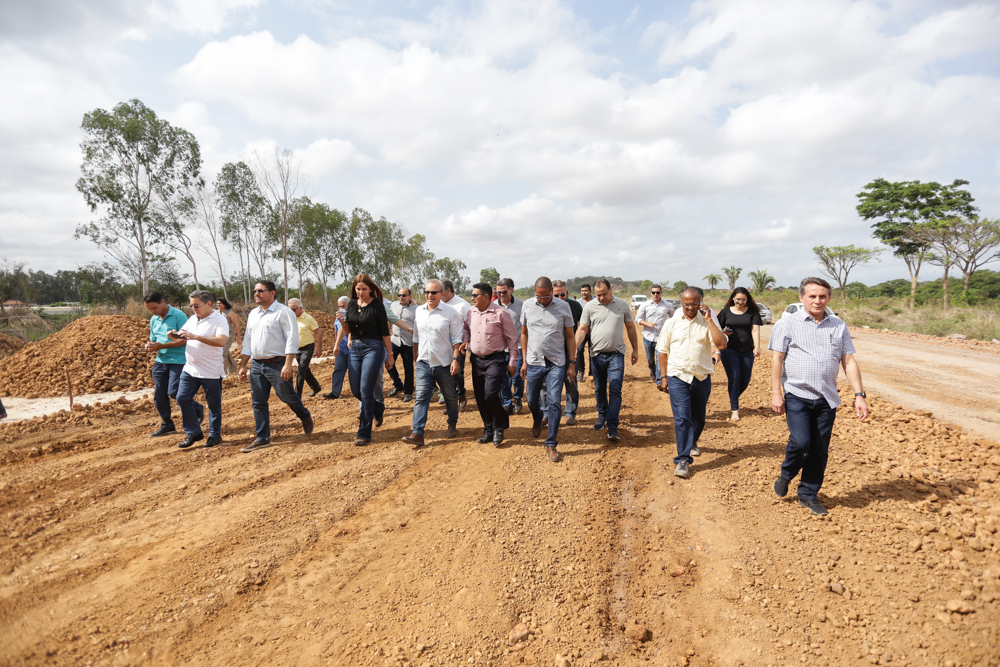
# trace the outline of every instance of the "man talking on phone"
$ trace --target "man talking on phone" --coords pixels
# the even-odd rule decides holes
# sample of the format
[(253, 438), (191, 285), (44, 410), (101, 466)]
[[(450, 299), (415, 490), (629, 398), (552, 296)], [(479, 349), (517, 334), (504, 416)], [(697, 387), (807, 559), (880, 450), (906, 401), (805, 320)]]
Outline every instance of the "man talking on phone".
[(674, 422), (677, 455), (674, 460), (676, 477), (689, 478), (689, 467), (700, 453), (697, 444), (706, 422), (706, 412), (714, 369), (712, 357), (713, 345), (720, 350), (726, 349), (728, 340), (708, 307), (703, 303), (704, 293), (699, 287), (687, 287), (681, 293), (681, 310), (665, 323), (658, 339), (657, 348), (660, 368), (666, 370), (661, 379), (660, 389), (669, 393)]

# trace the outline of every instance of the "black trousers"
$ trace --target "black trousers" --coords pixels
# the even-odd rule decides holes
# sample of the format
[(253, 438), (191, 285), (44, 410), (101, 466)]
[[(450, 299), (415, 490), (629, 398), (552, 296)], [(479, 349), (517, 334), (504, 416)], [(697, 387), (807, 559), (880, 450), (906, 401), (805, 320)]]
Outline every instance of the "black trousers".
[(304, 383), (308, 383), (309, 387), (314, 391), (319, 392), (321, 388), (320, 384), (313, 375), (309, 367), (315, 348), (315, 343), (311, 343), (307, 345), (299, 348), (296, 354), (296, 360), (298, 367), (296, 378), (296, 391), (301, 397)]
[(456, 391), (459, 401), (466, 400), (465, 373), (465, 367), (466, 359), (464, 353), (458, 358), (460, 365), (459, 373), (454, 376), (456, 385)]
[(478, 408), (484, 424), (484, 431), (491, 432), (497, 429), (509, 429), (509, 418), (501, 396), (501, 387), (507, 375), (507, 363), (505, 353), (501, 351), (487, 356), (480, 357), (475, 355), (471, 355), (473, 389)]

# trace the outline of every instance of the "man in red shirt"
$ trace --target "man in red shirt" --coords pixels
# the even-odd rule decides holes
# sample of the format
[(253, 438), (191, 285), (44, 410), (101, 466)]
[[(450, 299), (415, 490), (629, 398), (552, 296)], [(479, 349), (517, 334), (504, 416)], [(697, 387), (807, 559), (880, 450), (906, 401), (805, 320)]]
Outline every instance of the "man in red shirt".
[(475, 398), (484, 426), (483, 434), (477, 441), (483, 444), (491, 442), (498, 447), (503, 441), (505, 431), (509, 426), (509, 417), (502, 400), (501, 389), (505, 372), (508, 378), (513, 377), (516, 371), (516, 359), (511, 355), (508, 364), (505, 350), (516, 349), (518, 336), (513, 320), (505, 310), (492, 300), (492, 287), (486, 283), (478, 283), (472, 286), (472, 307), (466, 314), (464, 320), (462, 351), (470, 349), (472, 364), (472, 378)]

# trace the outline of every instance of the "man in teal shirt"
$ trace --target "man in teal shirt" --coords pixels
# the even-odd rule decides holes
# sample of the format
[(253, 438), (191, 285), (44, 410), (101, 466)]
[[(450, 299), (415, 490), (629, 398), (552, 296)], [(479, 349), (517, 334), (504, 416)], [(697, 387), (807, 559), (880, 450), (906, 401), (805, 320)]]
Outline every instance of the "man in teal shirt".
[[(181, 373), (186, 362), (185, 348), (186, 340), (172, 340), (167, 336), (168, 331), (180, 331), (188, 321), (188, 317), (184, 312), (169, 305), (160, 292), (150, 292), (144, 296), (144, 305), (152, 315), (149, 325), (150, 331), (150, 341), (145, 346), (146, 351), (156, 351), (157, 355), (151, 372), (154, 382), (154, 404), (161, 418), (161, 426), (149, 436), (158, 437), (177, 432), (171, 416), (170, 398), (176, 399)], [(200, 423), (204, 418), (204, 406), (196, 402), (195, 407), (197, 417)]]

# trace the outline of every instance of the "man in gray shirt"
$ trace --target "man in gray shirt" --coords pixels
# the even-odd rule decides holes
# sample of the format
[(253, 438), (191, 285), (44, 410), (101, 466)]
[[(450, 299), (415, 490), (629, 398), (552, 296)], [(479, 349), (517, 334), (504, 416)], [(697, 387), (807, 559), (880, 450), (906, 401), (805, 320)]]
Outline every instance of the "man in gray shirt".
[(520, 373), (522, 379), (526, 381), (528, 405), (533, 417), (532, 436), (538, 438), (541, 432), (543, 415), (540, 406), (540, 394), (543, 383), (547, 389), (548, 403), (548, 436), (544, 442), (550, 462), (558, 462), (560, 457), (557, 451), (557, 435), (562, 413), (561, 402), (562, 386), (567, 377), (575, 381), (575, 356), (576, 346), (573, 333), (574, 320), (569, 305), (560, 299), (553, 299), (553, 283), (548, 277), (539, 277), (535, 284), (535, 297), (524, 302), (521, 311), (521, 346), (524, 358)]
[(607, 426), (607, 439), (615, 444), (620, 440), (618, 429), (621, 404), (621, 393), (624, 377), (624, 357), (627, 350), (624, 340), (623, 329), (627, 331), (632, 350), (631, 364), (638, 363), (637, 333), (629, 304), (625, 301), (613, 296), (610, 283), (604, 279), (598, 279), (594, 285), (595, 298), (584, 307), (575, 340), (578, 347), (590, 334), (591, 348), (591, 367), (593, 372), (598, 418), (593, 429), (602, 430)]
[[(516, 326), (520, 329), (521, 312), (524, 301), (513, 295), (514, 284), (511, 278), (503, 278), (497, 284), (495, 290), (497, 305), (504, 309), (511, 317)], [(504, 382), (501, 387), (501, 397), (505, 408), (509, 414), (516, 414), (521, 413), (524, 382), (519, 372), (508, 382)], [(523, 356), (519, 338), (518, 348), (514, 350), (508, 350), (508, 355), (515, 359), (515, 367), (520, 368), (523, 363)]]
[[(394, 396), (402, 392), (404, 402), (411, 401), (414, 390), (413, 369), (412, 333), (414, 323), (414, 316), (417, 306), (412, 302), (410, 289), (402, 286), (397, 292), (398, 301), (391, 303), (390, 310), (394, 314), (412, 330), (407, 332), (396, 324), (391, 327), (391, 341), (393, 353), (393, 366), (388, 372), (394, 387), (387, 395)], [(404, 379), (400, 380), (399, 374), (395, 367), (395, 362), (398, 357), (402, 357)]]

